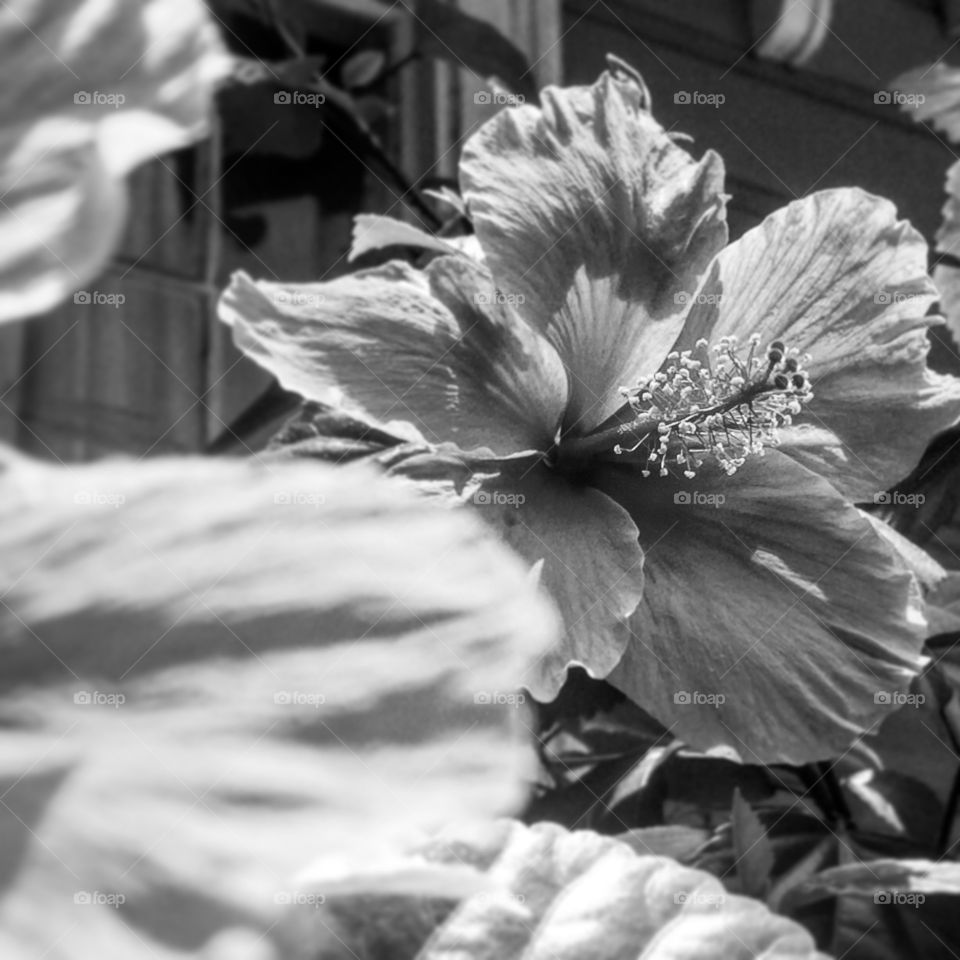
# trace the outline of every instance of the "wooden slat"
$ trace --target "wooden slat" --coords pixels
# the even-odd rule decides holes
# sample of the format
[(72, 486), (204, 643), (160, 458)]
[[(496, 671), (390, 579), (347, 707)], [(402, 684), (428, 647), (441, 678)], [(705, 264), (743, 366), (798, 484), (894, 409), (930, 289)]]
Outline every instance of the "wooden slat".
[[(207, 338), (204, 298), (191, 288), (182, 289), (161, 280), (151, 270), (202, 282), (202, 233), (197, 229), (202, 217), (185, 202), (184, 167), (171, 157), (136, 170), (130, 181), (131, 211), (121, 246), (121, 261), (85, 288), (91, 298), (122, 295), (120, 306), (69, 302), (27, 327), (28, 362), (35, 364), (23, 377), (20, 396), (21, 444), (34, 453), (72, 461), (117, 451), (139, 455), (197, 449), (202, 440), (202, 422), (196, 402), (204, 387), (203, 355)], [(201, 193), (205, 175), (203, 149), (197, 150), (193, 187)]]

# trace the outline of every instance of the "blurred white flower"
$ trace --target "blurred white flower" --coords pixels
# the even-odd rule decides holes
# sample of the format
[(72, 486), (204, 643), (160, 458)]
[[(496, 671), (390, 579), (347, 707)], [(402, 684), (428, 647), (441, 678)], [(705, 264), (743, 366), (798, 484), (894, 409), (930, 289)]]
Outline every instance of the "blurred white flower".
[(229, 61), (215, 26), (200, 0), (9, 0), (0, 11), (0, 322), (44, 312), (99, 273), (120, 237), (128, 204), (123, 176), (149, 158), (188, 145), (204, 135), (211, 110), (214, 84), (229, 71)]

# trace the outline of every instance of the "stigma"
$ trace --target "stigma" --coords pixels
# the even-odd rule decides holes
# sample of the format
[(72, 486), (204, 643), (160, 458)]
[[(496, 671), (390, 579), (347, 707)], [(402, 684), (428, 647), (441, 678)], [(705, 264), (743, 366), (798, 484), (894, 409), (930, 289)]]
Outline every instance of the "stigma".
[(742, 349), (734, 336), (723, 337), (711, 350), (706, 340), (699, 340), (694, 349), (670, 353), (661, 371), (633, 388), (621, 388), (636, 419), (617, 428), (624, 441), (633, 440), (632, 445), (615, 444), (614, 454), (643, 463), (642, 476), (676, 474), (691, 480), (707, 460), (714, 460), (729, 476), (735, 473), (751, 455), (763, 456), (766, 448), (779, 445), (779, 429), (790, 425), (813, 395), (805, 365), (811, 358), (777, 340), (762, 349), (760, 335), (753, 335)]

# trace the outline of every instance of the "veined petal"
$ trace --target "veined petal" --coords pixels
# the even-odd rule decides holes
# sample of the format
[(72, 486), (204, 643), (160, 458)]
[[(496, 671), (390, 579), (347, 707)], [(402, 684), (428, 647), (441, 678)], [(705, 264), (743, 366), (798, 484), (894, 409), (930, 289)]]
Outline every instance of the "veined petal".
[(311, 400), (340, 407), (380, 423), (408, 422), (430, 442), (454, 442), (463, 450), (485, 448), (504, 456), (530, 449), (547, 450), (555, 437), (566, 398), (566, 378), (558, 357), (546, 341), (515, 316), (509, 303), (496, 292), (485, 267), (462, 256), (437, 257), (423, 273), (398, 260), (330, 282), (292, 286), (251, 280), (244, 272), (235, 274), (220, 303), (220, 318), (233, 326), (236, 345), (277, 377), (283, 386)]
[(632, 620), (633, 639), (610, 680), (690, 744), (702, 750), (722, 744), (734, 747), (746, 762), (806, 762), (835, 756), (888, 711), (880, 694), (905, 688), (923, 665), (924, 620), (918, 584), (888, 541), (825, 480), (775, 449), (762, 458), (750, 458), (732, 478), (706, 469), (687, 485), (611, 473), (603, 485), (635, 518), (646, 557), (644, 598)]
[(505, 469), (497, 477), (486, 480), (471, 498), (479, 514), (499, 531), (504, 540), (532, 565), (541, 563), (540, 580), (561, 611), (564, 627), (564, 636), (527, 671), (522, 681), (539, 700), (552, 700), (560, 690), (570, 664), (580, 664), (595, 678), (605, 677), (619, 661), (628, 641), (627, 622), (643, 595), (643, 554), (637, 540), (637, 527), (626, 511), (607, 496), (592, 487), (576, 486), (540, 466)]
[(808, 366), (815, 394), (793, 426), (783, 431), (781, 450), (827, 478), (850, 499), (869, 499), (908, 474), (933, 436), (960, 418), (960, 381), (927, 370), (927, 328), (940, 320), (925, 314), (938, 295), (927, 275), (927, 246), (921, 235), (905, 221), (897, 221), (894, 205), (855, 188), (823, 191), (783, 207), (720, 254), (676, 348), (691, 348), (697, 339), (736, 335), (742, 343), (753, 333), (761, 335), (763, 347), (775, 339), (812, 356)]
[[(496, 701), (553, 637), (554, 617), (514, 558), (465, 513), (441, 510), (367, 471), (310, 464), (265, 466), (226, 460), (170, 460), (63, 467), (18, 462), (0, 476), (3, 551), (0, 555), (0, 851), (0, 923), (4, 960), (199, 957), (210, 936), (243, 928), (262, 941), (257, 953), (224, 950), (223, 956), (300, 956), (306, 932), (299, 924), (323, 895), (352, 890), (435, 891), (437, 876), (398, 875), (390, 861), (452, 816), (490, 816), (522, 801), (534, 761), (511, 706)], [(299, 874), (313, 860), (324, 884), (313, 888)]]
[(527, 106), (502, 110), (465, 144), (460, 178), (471, 218), (499, 288), (525, 300), (519, 311), (553, 344), (569, 371), (572, 401), (564, 428), (586, 430), (598, 424), (623, 403), (616, 388), (655, 373), (684, 322), (686, 294), (696, 289), (709, 262), (726, 241), (722, 160), (710, 150), (699, 163), (677, 145), (647, 111), (645, 91), (623, 72), (605, 73), (592, 87), (548, 88), (542, 94), (542, 108)]

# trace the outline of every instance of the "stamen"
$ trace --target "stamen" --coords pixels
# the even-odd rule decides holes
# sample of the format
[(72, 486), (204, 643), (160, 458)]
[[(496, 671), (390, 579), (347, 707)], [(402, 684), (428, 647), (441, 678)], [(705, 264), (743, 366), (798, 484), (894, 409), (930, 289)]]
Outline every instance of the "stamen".
[(766, 447), (779, 445), (779, 429), (788, 425), (813, 396), (809, 378), (802, 364), (810, 359), (774, 340), (766, 351), (766, 364), (757, 353), (761, 337), (752, 335), (745, 360), (739, 356), (736, 337), (723, 337), (713, 349), (713, 364), (706, 340), (698, 340), (694, 350), (669, 353), (665, 367), (652, 378), (625, 392), (637, 419), (618, 428), (619, 435), (638, 437), (632, 446), (615, 445), (614, 452), (621, 456), (639, 454), (644, 464), (641, 474), (649, 477), (655, 468), (661, 477), (680, 469), (685, 478), (692, 479), (709, 455), (731, 476), (751, 454), (763, 456)]

